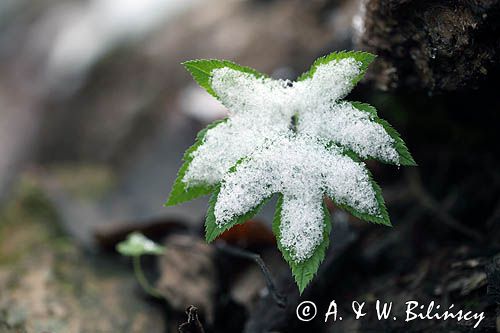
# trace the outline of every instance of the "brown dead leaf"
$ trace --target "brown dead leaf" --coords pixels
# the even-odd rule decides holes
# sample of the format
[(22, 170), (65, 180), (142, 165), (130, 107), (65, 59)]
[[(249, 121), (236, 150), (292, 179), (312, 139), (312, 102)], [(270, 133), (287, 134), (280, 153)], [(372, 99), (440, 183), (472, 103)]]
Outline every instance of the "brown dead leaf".
[(201, 238), (191, 235), (185, 235), (177, 234), (169, 237), (164, 244), (165, 248), (165, 254), (159, 261), (160, 277), (156, 283), (156, 287), (160, 293), (164, 296), (173, 309), (179, 311), (183, 311), (188, 305), (193, 304), (204, 314), (208, 322), (212, 322), (214, 317), (214, 297), (217, 284), (216, 275), (216, 268), (214, 262), (214, 248), (204, 242)]

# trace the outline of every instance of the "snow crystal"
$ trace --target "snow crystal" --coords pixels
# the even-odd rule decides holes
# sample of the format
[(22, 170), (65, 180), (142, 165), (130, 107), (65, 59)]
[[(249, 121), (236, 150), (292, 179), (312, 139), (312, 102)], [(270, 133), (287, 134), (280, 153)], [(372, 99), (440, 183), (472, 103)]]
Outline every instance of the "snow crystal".
[(281, 220), (281, 244), (293, 254), (294, 261), (300, 262), (311, 256), (315, 248), (322, 241), (323, 223), (322, 201), (325, 192), (335, 198), (338, 202), (352, 207), (359, 211), (374, 215), (380, 214), (374, 191), (363, 163), (356, 162), (341, 154), (336, 148), (326, 149), (324, 143), (304, 135), (290, 135), (277, 137), (267, 145), (256, 150), (237, 166), (236, 170), (225, 175), (215, 206), (216, 223), (220, 226), (249, 211), (270, 195), (278, 192), (283, 194), (283, 206)]

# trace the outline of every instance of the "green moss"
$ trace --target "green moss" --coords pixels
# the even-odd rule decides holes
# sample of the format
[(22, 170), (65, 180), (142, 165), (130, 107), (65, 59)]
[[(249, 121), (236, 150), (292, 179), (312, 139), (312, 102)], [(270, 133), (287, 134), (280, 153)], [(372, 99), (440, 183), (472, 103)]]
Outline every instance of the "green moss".
[(0, 212), (0, 264), (7, 264), (15, 261), (25, 254), (35, 250), (40, 246), (46, 246), (48, 243), (52, 246), (60, 246), (64, 241), (63, 231), (60, 226), (57, 212), (44, 193), (32, 178), (28, 177), (23, 177), (14, 191), (12, 197), (5, 205)]

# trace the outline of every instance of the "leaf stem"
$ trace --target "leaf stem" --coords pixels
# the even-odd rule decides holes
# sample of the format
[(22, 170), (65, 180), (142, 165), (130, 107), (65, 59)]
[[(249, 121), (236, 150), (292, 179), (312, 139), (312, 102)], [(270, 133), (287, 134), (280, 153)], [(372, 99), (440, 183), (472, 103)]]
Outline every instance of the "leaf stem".
[(134, 256), (132, 257), (134, 273), (138, 282), (145, 292), (154, 297), (162, 299), (163, 297), (157, 289), (156, 289), (152, 286), (150, 284), (146, 278), (142, 269), (140, 259), (141, 256)]
[(277, 304), (279, 306), (283, 308), (286, 306), (286, 297), (282, 295), (278, 292), (271, 274), (269, 270), (262, 259), (258, 254), (235, 247), (234, 247), (222, 242), (216, 244), (216, 247), (220, 250), (226, 253), (231, 255), (249, 259), (255, 261), (259, 266), (264, 276), (265, 282), (268, 290), (271, 295)]

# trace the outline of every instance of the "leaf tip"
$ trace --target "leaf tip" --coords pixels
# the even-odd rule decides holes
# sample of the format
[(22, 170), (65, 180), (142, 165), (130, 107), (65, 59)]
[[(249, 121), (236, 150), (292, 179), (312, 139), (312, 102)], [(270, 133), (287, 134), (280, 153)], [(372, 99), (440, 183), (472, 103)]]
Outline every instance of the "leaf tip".
[(205, 231), (205, 240), (207, 243), (211, 243), (217, 239), (218, 235), (218, 233), (214, 233), (212, 229), (212, 231), (209, 231), (207, 228)]
[(418, 165), (414, 159), (410, 154), (406, 159), (400, 161), (400, 164), (403, 166), (417, 167)]
[(300, 297), (303, 293), (306, 287), (307, 286), (303, 285), (297, 284), (299, 291), (299, 293)]
[(178, 190), (177, 192), (175, 188), (175, 184), (174, 182), (174, 186), (171, 191), (167, 199), (163, 205), (165, 207), (175, 206), (176, 205), (180, 203), (178, 196)]
[(204, 60), (200, 59), (190, 59), (192, 60), (187, 60), (180, 63), (185, 66), (189, 66), (193, 64), (197, 63)]
[(186, 61), (181, 62), (181, 66), (182, 64), (186, 70), (190, 71), (190, 67), (192, 67), (195, 62), (196, 64), (197, 60), (188, 60)]

